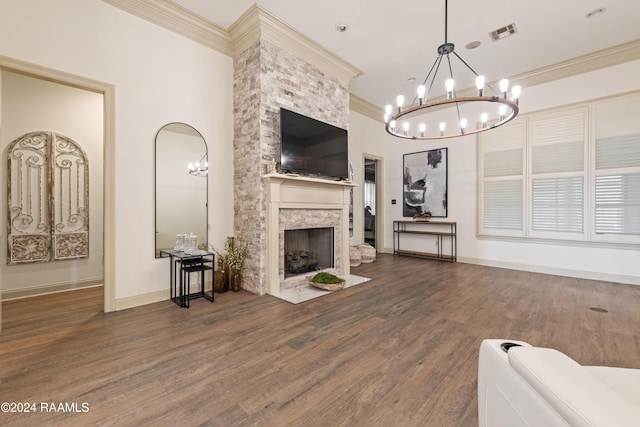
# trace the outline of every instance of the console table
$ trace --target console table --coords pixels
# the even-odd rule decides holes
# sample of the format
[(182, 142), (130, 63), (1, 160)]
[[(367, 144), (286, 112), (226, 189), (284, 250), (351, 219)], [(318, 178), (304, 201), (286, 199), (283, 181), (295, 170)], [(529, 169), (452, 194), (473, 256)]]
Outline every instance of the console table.
[[(215, 254), (205, 251), (200, 255), (188, 254), (182, 251), (168, 250), (160, 250), (160, 257), (170, 257), (170, 276), (171, 300), (179, 306), (189, 308), (189, 301), (194, 298), (203, 297), (212, 302), (214, 301), (214, 294), (213, 285), (210, 293), (205, 291), (205, 271), (214, 269)], [(191, 273), (201, 273), (200, 290), (196, 292), (190, 292), (190, 279)]]
[[(402, 255), (413, 256), (452, 262), (456, 262), (457, 256), (457, 251), (456, 222), (415, 220), (395, 220), (393, 223), (393, 251), (394, 255)], [(436, 242), (437, 251), (433, 252), (427, 250), (423, 251), (404, 250), (400, 248), (401, 236), (409, 234), (434, 237)], [(450, 245), (450, 251), (445, 252), (442, 247), (446, 240)]]

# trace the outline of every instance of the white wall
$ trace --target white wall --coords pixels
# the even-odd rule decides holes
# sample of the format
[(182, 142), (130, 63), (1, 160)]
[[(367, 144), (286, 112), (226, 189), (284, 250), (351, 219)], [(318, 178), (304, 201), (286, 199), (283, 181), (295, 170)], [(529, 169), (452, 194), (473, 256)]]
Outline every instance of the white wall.
[[(616, 247), (612, 245), (586, 246), (578, 244), (528, 243), (513, 241), (488, 240), (478, 239), (467, 230), (465, 234), (461, 235), (460, 256), (468, 262), (547, 272), (571, 276), (640, 284), (640, 250), (636, 247)], [(599, 98), (632, 91), (640, 90), (640, 60), (525, 89), (521, 98), (521, 114)], [(474, 195), (474, 205), (465, 210), (458, 221), (473, 222), (475, 229), (476, 207)], [(474, 156), (467, 156), (461, 160), (475, 169), (476, 162), (475, 149), (471, 150)], [(471, 198), (470, 192), (466, 191), (462, 193)]]
[[(94, 283), (101, 283), (103, 274), (102, 267), (103, 245), (103, 153), (103, 95), (1, 70), (2, 78), (1, 115), (0, 149), (3, 165), (6, 164), (8, 146), (16, 139), (29, 132), (42, 131), (51, 131), (67, 136), (79, 144), (87, 155), (89, 168), (89, 258), (3, 266), (2, 275), (3, 292), (30, 289), (42, 289), (48, 285)], [(7, 180), (6, 173), (0, 173), (0, 197), (4, 207), (7, 202)], [(7, 260), (7, 236), (3, 233), (0, 243), (0, 259)], [(7, 208), (0, 211), (0, 223), (4, 225), (7, 221)]]
[[(476, 138), (472, 136), (436, 141), (406, 141), (386, 135), (382, 122), (363, 118), (350, 122), (350, 132), (356, 135), (367, 133), (366, 146), (384, 147), (385, 167), (385, 197), (384, 204), (386, 216), (385, 225), (385, 248), (390, 252), (392, 244), (392, 220), (402, 218), (402, 154), (444, 147), (448, 148), (449, 220), (458, 222), (458, 251), (459, 261), (571, 276), (640, 284), (640, 250), (636, 247), (616, 247), (612, 245), (592, 246), (565, 244), (480, 239), (476, 235), (476, 215), (477, 211), (476, 180), (477, 175)], [(522, 114), (640, 89), (640, 60), (549, 83), (523, 89), (520, 106)], [(390, 205), (391, 199), (397, 199), (397, 205)], [(351, 118), (359, 117), (352, 112)]]
[[(373, 120), (366, 116), (352, 110), (349, 117), (349, 155), (354, 173), (354, 181), (357, 185), (354, 189), (354, 203), (353, 216), (354, 224), (353, 236), (350, 237), (350, 245), (356, 245), (364, 242), (364, 201), (364, 155), (383, 158), (385, 155), (385, 141), (380, 138), (380, 131), (382, 124)], [(378, 209), (385, 207), (386, 199), (384, 192), (385, 183), (381, 181), (377, 184), (382, 186), (383, 194), (377, 202)], [(382, 211), (375, 213), (379, 216)]]
[(111, 6), (99, 0), (29, 0), (11, 2), (10, 9), (4, 1), (0, 18), (0, 55), (110, 84), (115, 86), (115, 232), (115, 300), (146, 295), (168, 295), (169, 284), (168, 259), (154, 259), (154, 136), (163, 125), (170, 122), (184, 122), (199, 130), (208, 143), (210, 169), (209, 204), (210, 242), (220, 247), (233, 228), (232, 159), (233, 122), (232, 111), (232, 59), (208, 48)]

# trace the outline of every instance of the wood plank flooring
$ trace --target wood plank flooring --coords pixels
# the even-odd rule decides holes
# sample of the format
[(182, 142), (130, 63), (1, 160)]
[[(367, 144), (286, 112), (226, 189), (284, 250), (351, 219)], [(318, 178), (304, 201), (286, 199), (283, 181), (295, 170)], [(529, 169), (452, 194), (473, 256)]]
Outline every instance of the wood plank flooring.
[[(0, 426), (134, 426), (473, 426), (477, 425), (477, 362), (479, 345), (483, 338), (511, 338), (561, 350), (581, 363), (640, 368), (640, 287), (478, 266), (380, 254), (376, 262), (352, 268), (353, 273), (373, 280), (296, 306), (269, 296), (260, 297), (246, 292), (217, 294), (214, 304), (202, 299), (192, 300), (190, 309), (180, 308), (168, 301), (108, 314), (102, 313), (102, 289), (96, 288), (8, 302), (3, 305), (3, 331), (0, 337), (0, 401), (37, 403), (37, 413), (0, 413)], [(79, 412), (40, 412), (40, 403), (77, 403)], [(88, 403), (88, 412), (82, 412), (82, 402)]]

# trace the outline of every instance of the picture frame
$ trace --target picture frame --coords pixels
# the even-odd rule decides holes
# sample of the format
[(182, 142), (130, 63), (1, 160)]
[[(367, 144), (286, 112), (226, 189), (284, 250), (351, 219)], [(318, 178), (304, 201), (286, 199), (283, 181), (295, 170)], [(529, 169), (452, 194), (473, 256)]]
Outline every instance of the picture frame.
[(403, 217), (412, 217), (430, 212), (432, 217), (448, 217), (448, 148), (439, 148), (432, 150), (403, 154)]

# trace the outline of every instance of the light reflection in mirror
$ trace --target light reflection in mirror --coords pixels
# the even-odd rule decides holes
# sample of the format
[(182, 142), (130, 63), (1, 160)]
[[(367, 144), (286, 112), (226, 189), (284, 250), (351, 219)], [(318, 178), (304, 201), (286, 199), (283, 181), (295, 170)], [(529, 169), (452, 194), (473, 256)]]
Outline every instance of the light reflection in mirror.
[(200, 133), (192, 127), (183, 123), (171, 123), (161, 127), (156, 136), (155, 147), (156, 151), (155, 166), (155, 256), (159, 258), (159, 251), (165, 249), (173, 249), (176, 241), (176, 235), (180, 233), (195, 233), (198, 237), (198, 243), (206, 248), (207, 242), (207, 174), (190, 174), (189, 165), (199, 162), (201, 167), (208, 159), (206, 142)]

